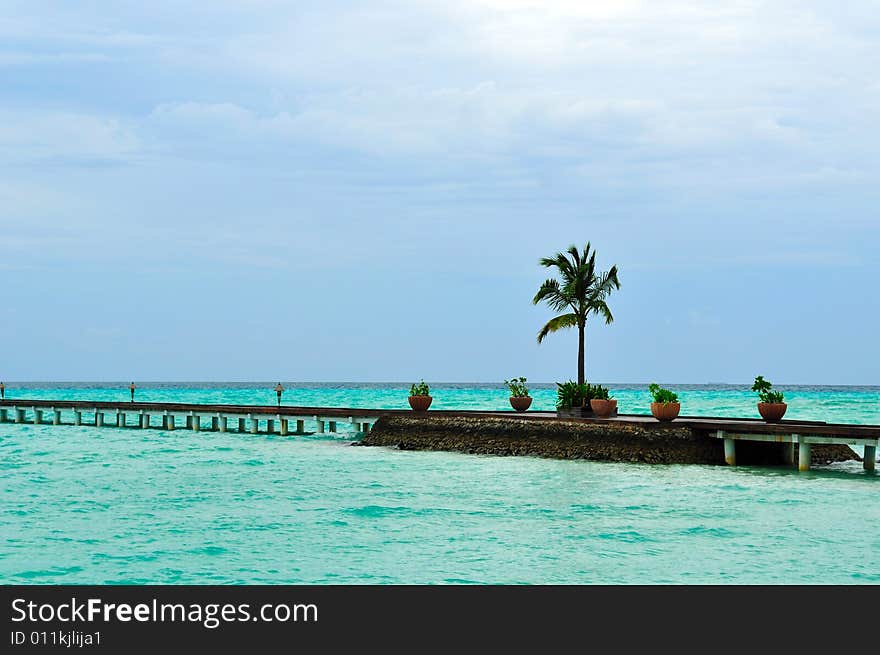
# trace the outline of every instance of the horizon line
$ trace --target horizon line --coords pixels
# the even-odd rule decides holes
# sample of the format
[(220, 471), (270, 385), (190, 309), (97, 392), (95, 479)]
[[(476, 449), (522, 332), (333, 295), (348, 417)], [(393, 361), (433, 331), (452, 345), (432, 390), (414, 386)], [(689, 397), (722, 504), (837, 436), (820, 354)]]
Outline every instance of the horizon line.
[[(133, 381), (139, 385), (168, 384), (211, 384), (216, 385), (233, 384), (274, 385), (280, 381), (274, 378), (271, 380), (194, 380), (178, 379)], [(127, 388), (132, 379), (72, 380), (1, 380), (8, 390), (10, 385), (61, 384), (92, 384), (123, 385)], [(376, 381), (360, 380), (281, 380), (282, 384), (303, 385), (326, 385), (330, 384), (341, 385), (367, 384), (372, 385), (411, 385), (412, 381), (394, 380), (380, 380)], [(773, 386), (861, 387), (880, 387), (880, 383), (823, 383), (801, 382), (775, 382)], [(723, 382), (719, 381), (699, 382), (672, 382), (659, 380), (663, 384), (682, 386), (750, 386), (752, 382)], [(473, 381), (431, 381), (429, 385), (495, 385), (504, 386), (504, 381), (471, 380)], [(593, 382), (605, 385), (646, 386), (652, 383), (645, 381), (608, 381), (601, 380)], [(557, 385), (558, 381), (526, 381), (530, 385)]]

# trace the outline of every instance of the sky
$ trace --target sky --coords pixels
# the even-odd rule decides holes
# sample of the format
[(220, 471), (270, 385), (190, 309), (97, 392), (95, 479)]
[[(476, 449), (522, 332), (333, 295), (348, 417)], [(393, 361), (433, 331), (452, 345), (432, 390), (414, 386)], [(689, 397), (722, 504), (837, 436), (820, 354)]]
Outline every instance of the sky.
[(492, 381), (518, 376), (545, 383), (577, 377), (575, 332), (534, 339), (552, 311), (530, 302), (548, 272), (537, 261), (572, 244), (593, 243), (600, 267), (619, 266), (621, 289), (610, 298), (615, 324), (594, 321), (587, 329), (587, 378), (603, 382), (748, 383), (759, 373), (778, 384), (880, 384), (878, 281), (880, 277), (880, 16), (874, 2), (501, 0), (383, 1), (40, 2), (0, 2), (0, 380), (91, 380)]

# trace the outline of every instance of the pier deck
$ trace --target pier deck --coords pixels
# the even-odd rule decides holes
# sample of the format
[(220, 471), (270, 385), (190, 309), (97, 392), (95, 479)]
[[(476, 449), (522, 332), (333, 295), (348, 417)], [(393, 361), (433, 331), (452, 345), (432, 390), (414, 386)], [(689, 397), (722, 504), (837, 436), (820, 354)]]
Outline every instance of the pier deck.
[[(383, 416), (420, 416), (410, 410), (375, 408), (340, 408), (291, 406), (122, 402), (67, 400), (6, 399), (0, 402), (0, 422), (64, 425), (92, 425), (98, 427), (130, 427), (174, 430), (178, 425), (194, 431), (207, 430), (222, 432), (232, 430), (254, 434), (306, 434), (306, 422), (318, 433), (337, 432), (338, 423), (349, 424), (355, 432), (368, 433), (373, 423)], [(810, 448), (812, 444), (835, 444), (864, 446), (864, 469), (874, 471), (877, 447), (880, 443), (880, 425), (833, 424), (816, 421), (784, 421), (768, 423), (758, 419), (711, 417), (680, 417), (671, 423), (661, 423), (649, 415), (622, 414), (612, 418), (558, 418), (555, 412), (533, 412), (454, 410), (431, 410), (420, 415), (463, 417), (502, 417), (528, 421), (564, 421), (638, 424), (646, 428), (662, 430), (671, 425), (689, 428), (723, 440), (725, 460), (729, 465), (736, 465), (736, 440), (790, 443), (792, 464), (797, 450), (799, 470), (808, 470), (810, 466)]]

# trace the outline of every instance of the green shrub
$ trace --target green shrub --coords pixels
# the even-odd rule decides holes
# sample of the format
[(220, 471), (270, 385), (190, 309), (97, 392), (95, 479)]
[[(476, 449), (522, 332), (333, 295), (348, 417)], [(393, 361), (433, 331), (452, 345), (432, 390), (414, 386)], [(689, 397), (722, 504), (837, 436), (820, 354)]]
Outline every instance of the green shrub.
[(410, 396), (430, 396), (430, 391), (429, 387), (423, 380), (419, 380), (421, 381), (417, 384), (412, 384), (410, 392)]
[(609, 390), (601, 385), (596, 385), (592, 387), (591, 399), (610, 400), (612, 397), (609, 392)]
[(568, 409), (583, 406), (585, 396), (587, 392), (587, 384), (581, 385), (573, 381), (569, 381), (564, 383), (557, 383), (557, 402), (556, 404), (558, 409)]
[(765, 403), (784, 403), (784, 394), (779, 391), (772, 391), (772, 384), (759, 375), (755, 379), (752, 390), (758, 393), (760, 402)]
[(579, 384), (573, 381), (569, 381), (564, 383), (557, 383), (557, 409), (571, 409), (575, 407), (580, 407), (588, 405), (591, 399), (611, 399), (608, 390), (600, 385), (592, 385), (587, 383)]
[(519, 378), (514, 378), (510, 380), (505, 380), (504, 383), (508, 388), (512, 397), (529, 397), (529, 391), (525, 384), (527, 380), (524, 376)]
[(653, 383), (648, 387), (655, 403), (659, 403), (666, 404), (679, 402), (677, 394), (670, 390), (661, 387), (657, 383)]

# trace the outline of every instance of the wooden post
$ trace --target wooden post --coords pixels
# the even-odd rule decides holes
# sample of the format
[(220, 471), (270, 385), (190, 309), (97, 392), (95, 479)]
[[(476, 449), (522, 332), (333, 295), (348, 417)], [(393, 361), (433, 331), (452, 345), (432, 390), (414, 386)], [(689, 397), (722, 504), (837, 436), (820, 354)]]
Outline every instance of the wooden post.
[(227, 417), (225, 416), (220, 416), (219, 419), (219, 431), (225, 433), (227, 430), (228, 424)]
[(244, 418), (239, 418), (238, 421), (238, 431), (239, 433), (243, 433), (247, 431), (246, 424), (246, 419)]
[(877, 446), (865, 445), (864, 449), (863, 466), (864, 470), (869, 471), (874, 471), (876, 468), (876, 454)]
[(287, 436), (289, 433), (289, 423), (288, 419), (282, 418), (280, 421), (280, 434), (283, 436)]
[(305, 420), (297, 420), (296, 423), (296, 433), (301, 434), (305, 432), (304, 421)]

